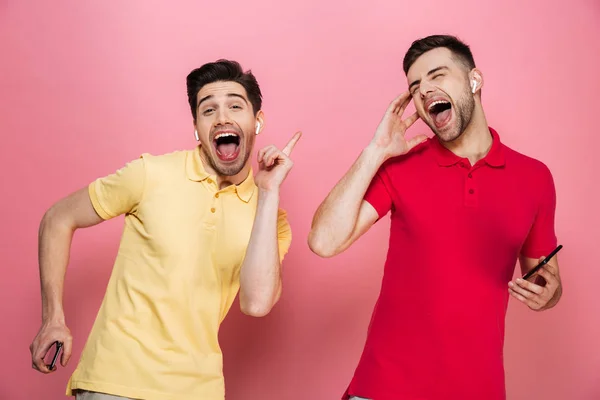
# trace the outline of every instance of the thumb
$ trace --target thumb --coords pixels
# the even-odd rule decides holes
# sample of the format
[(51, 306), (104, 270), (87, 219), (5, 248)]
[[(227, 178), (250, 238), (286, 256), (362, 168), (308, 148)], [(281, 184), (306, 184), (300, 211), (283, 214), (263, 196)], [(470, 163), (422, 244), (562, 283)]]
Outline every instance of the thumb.
[(71, 356), (72, 350), (72, 340), (66, 340), (63, 347), (63, 352), (61, 356), (61, 364), (64, 368), (67, 365)]

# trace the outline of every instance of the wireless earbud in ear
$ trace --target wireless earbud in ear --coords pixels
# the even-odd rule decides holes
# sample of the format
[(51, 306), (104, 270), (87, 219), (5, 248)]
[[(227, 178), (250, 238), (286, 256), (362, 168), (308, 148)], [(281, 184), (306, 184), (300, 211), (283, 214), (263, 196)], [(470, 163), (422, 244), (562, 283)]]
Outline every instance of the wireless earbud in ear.
[(198, 142), (199, 140), (199, 136), (197, 130), (194, 131), (195, 137), (195, 138)]
[(473, 79), (472, 82), (472, 93), (474, 94), (476, 90), (477, 83), (475, 79)]
[(260, 132), (260, 128), (261, 126), (260, 122), (257, 122), (256, 125), (256, 129), (255, 133), (257, 136)]

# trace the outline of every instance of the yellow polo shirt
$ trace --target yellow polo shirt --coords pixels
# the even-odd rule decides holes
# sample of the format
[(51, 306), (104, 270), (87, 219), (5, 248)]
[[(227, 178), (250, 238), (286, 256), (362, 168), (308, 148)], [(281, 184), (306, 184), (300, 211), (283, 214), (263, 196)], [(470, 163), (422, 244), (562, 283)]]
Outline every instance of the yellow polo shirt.
[[(89, 194), (96, 212), (105, 220), (125, 214), (125, 223), (119, 249), (104, 299), (76, 369), (69, 381), (66, 394), (71, 396), (73, 390), (80, 389), (145, 400), (223, 400), (225, 395), (221, 350), (218, 341), (219, 327), (233, 303), (239, 288), (239, 274), (250, 237), (257, 206), (257, 191), (251, 171), (245, 182), (219, 190), (215, 178), (206, 172), (199, 155), (199, 148), (157, 156), (144, 154), (113, 174), (97, 180), (89, 185)], [(282, 261), (291, 244), (291, 232), (285, 211), (279, 210), (278, 226), (279, 252)]]

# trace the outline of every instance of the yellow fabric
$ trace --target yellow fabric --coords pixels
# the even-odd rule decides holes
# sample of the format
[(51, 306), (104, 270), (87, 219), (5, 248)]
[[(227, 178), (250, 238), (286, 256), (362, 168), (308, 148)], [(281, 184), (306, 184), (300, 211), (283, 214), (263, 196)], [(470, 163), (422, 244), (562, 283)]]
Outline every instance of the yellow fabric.
[[(222, 372), (222, 355), (218, 340), (218, 329), (233, 303), (239, 288), (239, 274), (250, 237), (257, 206), (257, 189), (251, 175), (239, 185), (219, 190), (214, 177), (206, 173), (197, 149), (158, 156), (144, 155), (113, 174), (95, 181), (88, 188), (94, 208), (103, 219), (109, 219), (125, 213), (125, 225), (118, 253), (104, 299), (78, 365), (69, 381), (66, 394), (70, 396), (75, 388), (147, 400), (224, 400), (224, 380)], [(280, 209), (278, 221), (279, 254), (282, 261), (291, 244), (291, 232), (285, 211)]]

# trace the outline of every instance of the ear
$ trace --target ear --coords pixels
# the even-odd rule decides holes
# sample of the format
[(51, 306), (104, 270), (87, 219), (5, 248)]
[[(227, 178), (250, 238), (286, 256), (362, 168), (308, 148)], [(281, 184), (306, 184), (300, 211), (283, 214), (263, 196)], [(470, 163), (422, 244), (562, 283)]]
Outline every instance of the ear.
[(193, 127), (195, 140), (199, 142), (200, 140), (196, 125), (196, 120), (193, 120)]
[[(483, 75), (479, 69), (475, 68), (469, 72), (469, 83), (471, 90), (473, 94), (480, 92), (484, 84)], [(475, 87), (473, 91), (473, 83)]]
[[(256, 124), (260, 124), (257, 131), (256, 129), (255, 131), (256, 135), (257, 135), (261, 133), (265, 126), (265, 122), (264, 113), (261, 109), (257, 114), (255, 118), (256, 120)], [(258, 127), (256, 126), (255, 126), (255, 129)]]

